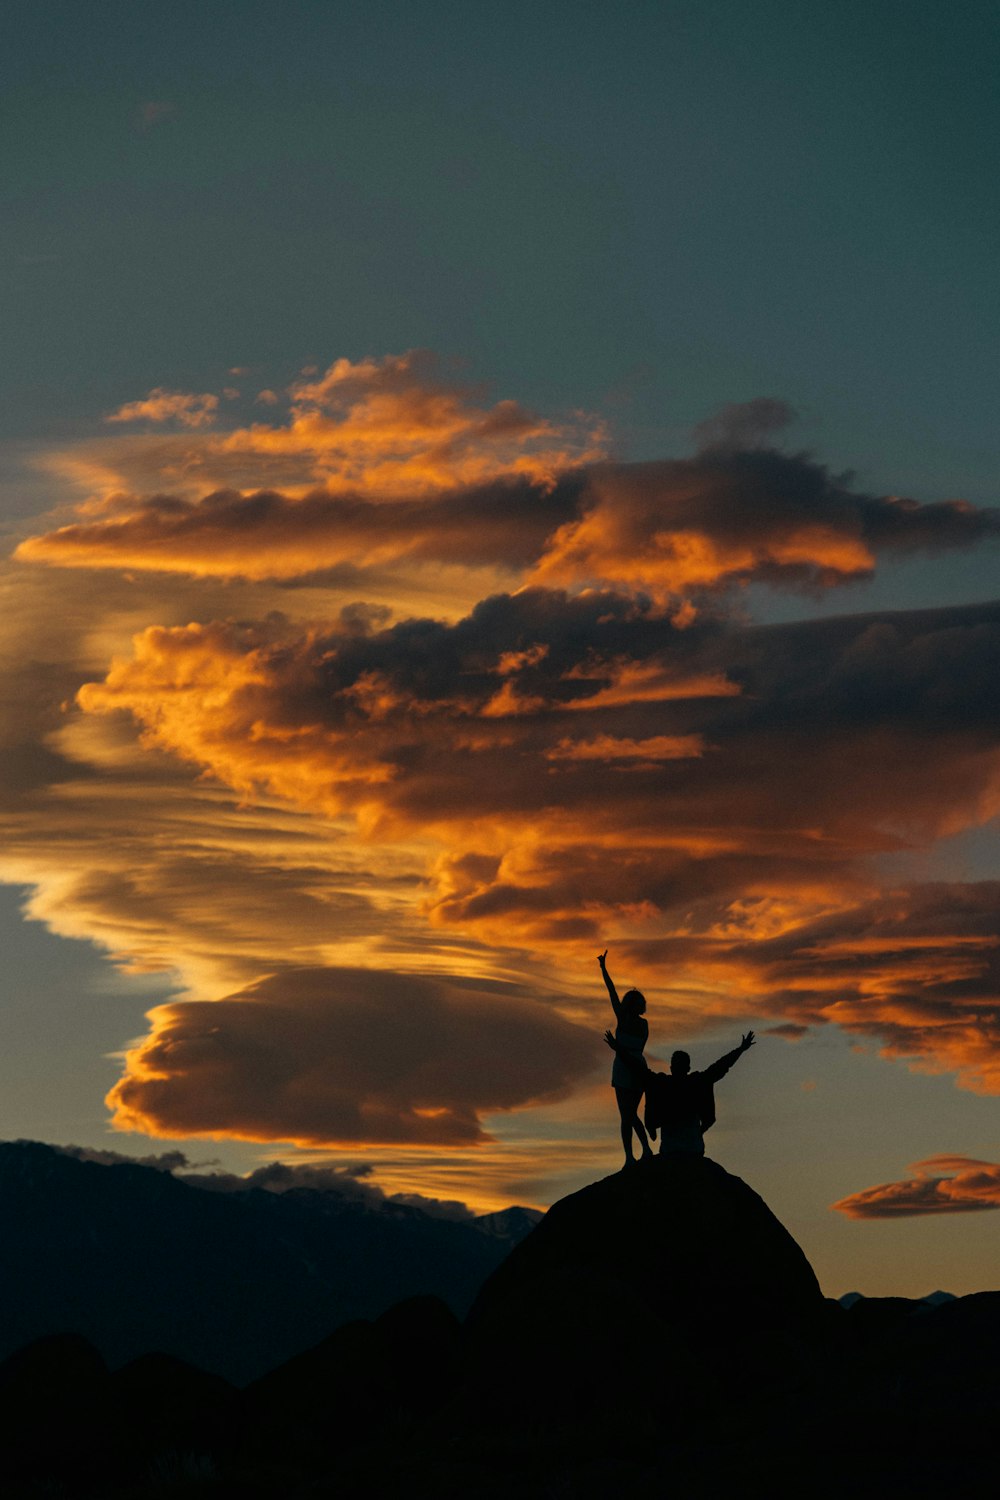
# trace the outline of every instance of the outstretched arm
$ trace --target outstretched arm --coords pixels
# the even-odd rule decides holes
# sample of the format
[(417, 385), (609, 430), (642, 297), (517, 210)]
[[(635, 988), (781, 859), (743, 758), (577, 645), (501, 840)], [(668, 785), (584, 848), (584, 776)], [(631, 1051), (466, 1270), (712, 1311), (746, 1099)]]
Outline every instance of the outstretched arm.
[(598, 957), (601, 973), (607, 987), (611, 1003), (616, 1019), (620, 1019), (620, 1001), (615, 987), (607, 970), (606, 964), (607, 950)]
[(705, 1071), (703, 1076), (712, 1083), (719, 1081), (730, 1069), (733, 1065), (755, 1042), (754, 1032), (750, 1031), (742, 1037), (740, 1045), (719, 1059)]

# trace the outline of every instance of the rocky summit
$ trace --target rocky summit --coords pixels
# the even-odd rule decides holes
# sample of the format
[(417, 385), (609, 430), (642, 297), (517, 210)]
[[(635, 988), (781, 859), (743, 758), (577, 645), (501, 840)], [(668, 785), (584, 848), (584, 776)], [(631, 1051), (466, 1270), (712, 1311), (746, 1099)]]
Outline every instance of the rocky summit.
[[(804, 1252), (755, 1191), (712, 1160), (668, 1154), (643, 1161), (557, 1202), (484, 1284), (466, 1322), (472, 1387), (515, 1428), (543, 1408), (558, 1422), (597, 1423), (611, 1419), (636, 1430), (651, 1421), (660, 1440), (666, 1410), (673, 1439), (703, 1418), (707, 1406), (739, 1399), (746, 1386), (777, 1392), (811, 1359), (809, 1344), (827, 1327), (831, 1312)], [(651, 1406), (636, 1396), (639, 1391), (651, 1393)]]
[(691, 1323), (743, 1328), (796, 1324), (823, 1308), (824, 1301), (817, 1279), (803, 1251), (757, 1193), (710, 1159), (677, 1154), (651, 1157), (560, 1200), (486, 1281), (469, 1316), (473, 1326), (512, 1315), (515, 1305), (553, 1298), (560, 1283), (603, 1285), (635, 1309), (675, 1327)]

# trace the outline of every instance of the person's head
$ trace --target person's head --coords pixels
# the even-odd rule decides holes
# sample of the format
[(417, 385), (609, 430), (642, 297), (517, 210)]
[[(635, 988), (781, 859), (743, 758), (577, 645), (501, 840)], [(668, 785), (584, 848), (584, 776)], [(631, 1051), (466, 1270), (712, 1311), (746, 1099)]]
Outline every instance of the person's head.
[(639, 1016), (644, 1014), (646, 1007), (645, 997), (641, 992), (634, 988), (627, 991), (622, 998), (621, 1003), (622, 1011), (628, 1016)]
[(690, 1058), (688, 1053), (682, 1050), (677, 1050), (672, 1053), (670, 1066), (672, 1075), (686, 1075), (690, 1070)]

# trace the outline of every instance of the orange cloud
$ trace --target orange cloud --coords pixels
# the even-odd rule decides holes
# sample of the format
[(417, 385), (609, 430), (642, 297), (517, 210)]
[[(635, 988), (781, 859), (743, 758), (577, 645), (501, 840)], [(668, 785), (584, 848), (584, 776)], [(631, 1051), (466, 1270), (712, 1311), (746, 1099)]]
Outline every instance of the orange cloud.
[[(115, 575), (61, 574), (0, 565), (0, 879), (27, 889), (26, 912), (63, 937), (92, 942), (132, 973), (159, 973), (181, 993), (213, 999), (284, 965), (344, 963), (485, 972), (490, 961), (474, 941), (455, 936), (446, 952), (426, 942), (426, 923), (419, 913), (428, 850), (412, 840), (361, 848), (351, 826), (267, 796), (256, 795), (251, 806), (173, 756), (139, 743), (132, 722), (72, 710), (79, 682), (105, 667), (109, 653), (125, 647), (138, 622), (150, 615), (184, 619), (225, 604), (243, 613), (269, 609), (267, 590), (200, 583), (179, 588), (176, 578), (145, 579), (140, 587)], [(384, 613), (356, 607), (343, 612), (347, 632)], [(312, 610), (308, 589), (286, 601)]]
[(654, 736), (639, 740), (602, 734), (591, 740), (562, 739), (553, 747), (543, 752), (548, 760), (592, 760), (610, 762), (618, 760), (652, 762), (687, 758), (701, 755), (705, 749), (702, 736), (696, 735)]
[(940, 1154), (916, 1163), (909, 1169), (916, 1173), (915, 1177), (862, 1190), (834, 1203), (831, 1207), (851, 1218), (860, 1219), (898, 1218), (932, 1214), (964, 1213), (1000, 1208), (1000, 1165), (959, 1155)]
[[(811, 459), (760, 446), (784, 417), (775, 403), (726, 415), (696, 459), (638, 465), (608, 463), (598, 423), (551, 421), (447, 380), (421, 355), (305, 372), (263, 424), (210, 432), (191, 406), (160, 411), (182, 430), (109, 436), (60, 457), (87, 496), (72, 524), (25, 541), (18, 557), (74, 567), (73, 575), (22, 567), (0, 576), (11, 597), (0, 635), (8, 703), (0, 872), (32, 888), (31, 913), (61, 933), (97, 942), (132, 970), (173, 972), (185, 998), (158, 1009), (111, 1099), (119, 1124), (151, 1130), (319, 1143), (373, 1139), (433, 1155), (485, 1140), (485, 1116), (578, 1088), (597, 1054), (566, 1017), (584, 1015), (574, 975), (609, 940), (648, 989), (654, 1016), (770, 1015), (783, 1035), (833, 1023), (912, 1067), (954, 1070), (964, 1087), (1000, 1093), (1000, 937), (995, 886), (884, 884), (872, 860), (984, 822), (1000, 811), (1000, 617), (995, 606), (864, 616), (755, 629), (731, 613), (725, 591), (752, 580), (825, 588), (870, 570), (884, 551), (970, 545), (996, 533), (995, 513), (860, 494)], [(392, 1077), (381, 1094), (364, 1069), (368, 1009), (391, 1039)], [(409, 1035), (404, 996), (442, 1056), (441, 1070)], [(473, 1057), (467, 1003), (493, 1039), (487, 1067)], [(538, 1050), (538, 1070), (520, 1060), (517, 1026)], [(161, 419), (140, 401), (114, 420)], [(31, 629), (13, 644), (29, 596)]]
[[(128, 711), (150, 740), (204, 767), (243, 793), (256, 785), (328, 811), (357, 811), (359, 800), (414, 828), (492, 822), (571, 832), (567, 819), (587, 818), (593, 833), (617, 829), (625, 836), (745, 850), (759, 855), (778, 847), (802, 860), (841, 861), (899, 846), (901, 836), (931, 838), (987, 819), (1000, 810), (1000, 750), (991, 737), (990, 687), (1000, 651), (1000, 624), (992, 607), (733, 632), (715, 622), (678, 631), (670, 621), (617, 595), (571, 596), (538, 590), (490, 599), (456, 624), (418, 619), (363, 633), (310, 633), (213, 624), (148, 630), (136, 637), (133, 657), (116, 661), (103, 681), (82, 688), (79, 702), (87, 713)], [(670, 746), (672, 764), (594, 804), (594, 785), (582, 762), (606, 758), (611, 743)], [(544, 646), (497, 690), (496, 675), (523, 638)], [(928, 697), (941, 712), (928, 724)], [(603, 682), (593, 662), (610, 662)]]
[(631, 505), (619, 489), (608, 501), (597, 481), (598, 503), (582, 518), (558, 530), (533, 574), (533, 582), (563, 585), (585, 580), (594, 585), (626, 586), (669, 598), (762, 574), (783, 572), (822, 584), (868, 575), (874, 570), (875, 555), (860, 537), (843, 536), (834, 528), (804, 521), (770, 535), (765, 528), (745, 537), (717, 537), (703, 528), (672, 522), (659, 494), (650, 505)]
[[(483, 405), (480, 392), (441, 374), (433, 357), (420, 350), (382, 360), (338, 361), (319, 379), (291, 386), (286, 419), (223, 431), (132, 435), (79, 444), (49, 456), (48, 466), (86, 490), (85, 515), (110, 502), (117, 513), (141, 514), (145, 500), (168, 494), (191, 503), (220, 492), (278, 490), (291, 501), (321, 489), (325, 494), (400, 500), (439, 495), (504, 480), (531, 483), (544, 493), (558, 477), (605, 455), (606, 437), (601, 422), (576, 416), (562, 423), (534, 414), (511, 399)], [(219, 397), (156, 390), (142, 401), (128, 403), (107, 419), (114, 422), (179, 420), (186, 428), (204, 428), (218, 411)], [(276, 391), (265, 390), (258, 399), (271, 407), (281, 403)], [(64, 563), (74, 565), (67, 548)]]
[(424, 350), (357, 362), (339, 358), (318, 380), (300, 382), (291, 388), (291, 421), (284, 429), (259, 425), (231, 434), (225, 442), (229, 452), (312, 454), (316, 477), (329, 488), (388, 492), (397, 496), (481, 484), (502, 475), (528, 477), (542, 484), (551, 483), (565, 468), (603, 456), (605, 441), (601, 423), (586, 433), (554, 424), (509, 399), (486, 408), (475, 404), (475, 393), (439, 379), (436, 359)]
[(210, 425), (215, 419), (219, 403), (219, 397), (210, 393), (194, 394), (155, 388), (145, 398), (124, 404), (105, 418), (108, 423), (125, 423), (139, 421), (161, 422), (175, 420), (185, 427), (198, 428)]
[(900, 1060), (919, 1072), (954, 1072), (963, 1087), (984, 1094), (1000, 1093), (1000, 922), (997, 917), (1000, 883), (986, 882), (904, 886), (888, 892), (868, 891), (863, 899), (830, 901), (827, 910), (810, 914), (804, 902), (799, 915), (771, 935), (756, 933), (745, 912), (716, 931), (696, 931), (669, 939), (633, 942), (633, 958), (647, 965), (668, 965), (676, 976), (699, 977), (721, 992), (735, 993), (748, 1014), (772, 1014), (798, 1029), (805, 1025), (836, 1024), (849, 1034), (878, 1042), (883, 1057)]
[[(670, 971), (675, 990), (701, 994), (703, 1009), (764, 1013), (790, 1025), (836, 1024), (918, 1067), (954, 1070), (966, 1088), (1000, 1092), (1000, 936), (992, 887), (901, 888), (884, 897), (864, 867), (867, 855), (979, 822), (1000, 810), (1000, 753), (990, 692), (1000, 640), (992, 606), (749, 631), (709, 622), (677, 630), (666, 617), (613, 595), (564, 596), (538, 590), (492, 599), (455, 625), (415, 620), (353, 634), (299, 635), (220, 625), (147, 630), (102, 681), (82, 688), (79, 702), (87, 714), (128, 713), (141, 724), (147, 743), (181, 755), (248, 797), (259, 788), (330, 816), (349, 817), (370, 845), (406, 838), (448, 850), (433, 867), (423, 910), (434, 928), (505, 946), (514, 932), (543, 952), (600, 939), (611, 929), (638, 962)], [(650, 697), (651, 673), (635, 672), (636, 698), (629, 702), (621, 662), (644, 659), (666, 680), (738, 684), (739, 694)], [(613, 706), (606, 699), (593, 662), (608, 662), (617, 693)]]
[[(619, 657), (612, 660), (600, 660), (591, 655), (582, 665), (572, 668), (568, 675), (570, 679), (593, 684), (593, 692), (569, 702), (568, 707), (590, 711), (646, 703), (662, 703), (672, 699), (689, 699), (739, 696), (740, 687), (720, 673), (703, 673), (699, 675), (679, 675), (675, 666), (662, 660), (645, 661)], [(688, 619), (679, 625), (673, 618), (670, 622), (679, 628), (688, 628)]]
[(617, 465), (606, 461), (607, 437), (599, 421), (545, 419), (508, 399), (486, 406), (478, 393), (442, 377), (430, 355), (413, 352), (380, 360), (336, 361), (322, 376), (292, 385), (286, 421), (256, 423), (227, 432), (195, 431), (213, 418), (219, 398), (158, 391), (115, 412), (109, 421), (177, 418), (189, 430), (84, 444), (50, 457), (49, 465), (87, 490), (78, 521), (24, 541), (19, 557), (64, 566), (170, 570), (201, 576), (292, 579), (333, 568), (456, 566), (487, 569), (526, 584), (608, 587), (645, 592), (668, 608), (678, 627), (694, 623), (699, 607), (689, 598), (756, 579), (781, 585), (827, 587), (871, 573), (881, 550), (969, 545), (997, 531), (996, 515), (957, 501), (931, 505), (855, 492), (807, 456), (717, 446), (690, 460)]
[(814, 461), (764, 448), (744, 451), (718, 446), (689, 461), (595, 466), (579, 512), (552, 535), (529, 580), (542, 584), (628, 587), (668, 601), (702, 590), (712, 590), (753, 579), (796, 586), (827, 587), (871, 574), (879, 551), (903, 547), (933, 548), (955, 544), (961, 534), (996, 534), (997, 516), (955, 501), (923, 506), (893, 497), (872, 497), (853, 491)]
[(316, 491), (297, 498), (275, 492), (216, 491), (192, 503), (165, 495), (136, 504), (114, 496), (101, 507), (106, 513), (123, 505), (125, 513), (69, 524), (43, 536), (26, 539), (17, 550), (19, 559), (67, 566), (183, 572), (194, 576), (291, 579), (337, 568), (367, 587), (367, 574), (376, 569), (456, 564), (504, 575), (519, 574), (541, 546), (565, 503), (562, 492), (545, 494), (526, 482), (505, 479), (482, 490), (437, 496), (423, 503), (412, 499), (375, 499)]

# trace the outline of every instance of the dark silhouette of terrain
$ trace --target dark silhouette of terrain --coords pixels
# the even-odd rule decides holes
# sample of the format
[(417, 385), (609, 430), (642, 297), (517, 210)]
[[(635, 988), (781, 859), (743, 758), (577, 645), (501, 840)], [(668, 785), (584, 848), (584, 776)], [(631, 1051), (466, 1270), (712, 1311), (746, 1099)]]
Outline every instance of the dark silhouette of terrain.
[(483, 1500), (602, 1500), (620, 1493), (718, 1500), (720, 1496), (963, 1500), (996, 1491), (995, 1420), (1000, 1407), (1000, 1290), (953, 1299), (856, 1298), (849, 1308), (822, 1296), (803, 1252), (752, 1188), (703, 1157), (664, 1157), (639, 1164), (559, 1202), (486, 1280), (464, 1324), (434, 1296), (410, 1297), (378, 1315), (330, 1329), (318, 1304), (312, 1344), (242, 1388), (154, 1350), (111, 1371), (91, 1344), (70, 1329), (24, 1348), (0, 1364), (0, 1486), (9, 1494), (147, 1500), (196, 1495), (243, 1500), (356, 1495)]
[(432, 1217), (416, 1208), (392, 1204), (376, 1208), (334, 1193), (300, 1189), (278, 1194), (257, 1189), (216, 1194), (146, 1166), (84, 1162), (38, 1142), (0, 1143), (0, 1359), (38, 1337), (69, 1331), (85, 1337), (115, 1366), (156, 1349), (239, 1383), (255, 1378), (346, 1321), (377, 1315), (402, 1297), (434, 1293), (463, 1315), (482, 1281), (538, 1217), (526, 1209), (511, 1209), (468, 1223)]
[(650, 1159), (630, 1171), (598, 1181), (554, 1205), (533, 1233), (514, 1249), (483, 1286), (470, 1313), (469, 1324), (477, 1328), (491, 1322), (508, 1331), (518, 1313), (537, 1304), (539, 1316), (553, 1317), (566, 1298), (565, 1284), (570, 1277), (578, 1288), (592, 1279), (598, 1304), (603, 1301), (611, 1278), (621, 1297), (677, 1328), (692, 1320), (699, 1330), (711, 1325), (744, 1331), (794, 1323), (824, 1314), (825, 1304), (817, 1279), (800, 1247), (753, 1190), (712, 1161), (678, 1153)]

